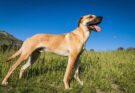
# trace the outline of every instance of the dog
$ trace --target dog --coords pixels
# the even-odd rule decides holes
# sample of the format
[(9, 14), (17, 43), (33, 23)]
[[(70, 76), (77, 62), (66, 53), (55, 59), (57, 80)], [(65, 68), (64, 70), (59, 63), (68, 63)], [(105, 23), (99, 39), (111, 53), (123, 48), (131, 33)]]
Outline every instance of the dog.
[(102, 20), (102, 16), (98, 16), (89, 14), (81, 17), (78, 22), (78, 27), (74, 30), (70, 32), (69, 33), (56, 35), (57, 34), (37, 34), (29, 38), (24, 41), (21, 47), (15, 54), (8, 58), (10, 59), (7, 60), (10, 60), (20, 55), (20, 56), (16, 62), (16, 63), (11, 66), (8, 72), (4, 78), (2, 82), (2, 85), (7, 85), (8, 83), (7, 81), (10, 76), (19, 64), (23, 62), (24, 60), (28, 59), (28, 61), (22, 66), (20, 71), (19, 78), (21, 79), (24, 72), (33, 62), (35, 60), (36, 60), (39, 54), (39, 52), (44, 52), (42, 51), (50, 52), (65, 56), (68, 56), (68, 61), (64, 77), (63, 81), (64, 83), (65, 89), (69, 89), (70, 88), (69, 84), (70, 76), (73, 66), (75, 68), (75, 72), (74, 77), (78, 82), (81, 85), (83, 85), (83, 81), (80, 80), (78, 73), (79, 73), (78, 60), (80, 55), (83, 50), (83, 48), (90, 35), (92, 31), (100, 32), (101, 28), (97, 25), (100, 24)]

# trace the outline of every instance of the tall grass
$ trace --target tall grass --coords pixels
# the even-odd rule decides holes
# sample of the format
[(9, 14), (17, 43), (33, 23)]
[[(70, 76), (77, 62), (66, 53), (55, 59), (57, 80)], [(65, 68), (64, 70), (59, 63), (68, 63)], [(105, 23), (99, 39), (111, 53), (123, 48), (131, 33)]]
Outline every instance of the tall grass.
[[(0, 87), (0, 93), (52, 93), (135, 93), (135, 51), (118, 51), (98, 52), (92, 52), (84, 51), (80, 58), (80, 65), (79, 63), (80, 71), (80, 79), (84, 81), (84, 85), (82, 86), (81, 86), (75, 81), (73, 77), (73, 73), (72, 72), (70, 83), (70, 87), (72, 87), (72, 89), (67, 91), (64, 90), (63, 79), (64, 74), (65, 72), (67, 61), (67, 57), (64, 57), (53, 54), (47, 53), (42, 53), (38, 59), (32, 66), (27, 69), (22, 79), (19, 80), (18, 77), (20, 68), (25, 62), (22, 63), (14, 72), (9, 79), (9, 85), (6, 87)], [(16, 58), (9, 63), (4, 62), (7, 58), (10, 55), (15, 51), (8, 51), (3, 54), (4, 53), (0, 53), (0, 83), (8, 70), (10, 65), (14, 63), (15, 63)]]

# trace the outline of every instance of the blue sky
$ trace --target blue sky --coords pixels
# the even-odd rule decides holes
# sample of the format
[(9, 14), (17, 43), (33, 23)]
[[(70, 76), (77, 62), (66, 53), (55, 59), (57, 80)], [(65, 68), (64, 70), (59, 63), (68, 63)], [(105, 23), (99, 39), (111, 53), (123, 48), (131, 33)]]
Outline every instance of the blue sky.
[(22, 40), (24, 40), (29, 37), (35, 34), (40, 33), (60, 34), (69, 32), (77, 27), (77, 22), (81, 15), (82, 16), (88, 14), (93, 14), (100, 15), (104, 17), (103, 21), (100, 26), (101, 26), (102, 31), (99, 33), (93, 32), (90, 37), (86, 45), (87, 50), (88, 49), (103, 50), (113, 50), (119, 48), (117, 47), (122, 47), (126, 48), (131, 47), (135, 47), (135, 0), (0, 0), (0, 30), (4, 30), (10, 33), (16, 37)]

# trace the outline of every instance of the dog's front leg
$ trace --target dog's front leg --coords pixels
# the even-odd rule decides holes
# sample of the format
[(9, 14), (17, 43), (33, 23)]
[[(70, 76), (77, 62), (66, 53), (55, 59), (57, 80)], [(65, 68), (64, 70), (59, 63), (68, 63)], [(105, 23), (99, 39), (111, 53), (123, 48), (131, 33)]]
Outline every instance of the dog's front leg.
[(65, 89), (69, 89), (69, 83), (71, 71), (73, 67), (74, 63), (75, 65), (75, 59), (76, 61), (77, 54), (73, 53), (71, 54), (70, 54), (68, 58), (68, 62), (65, 74), (63, 82), (64, 82)]
[(79, 84), (82, 85), (83, 85), (83, 81), (80, 80), (79, 75), (79, 65), (78, 67), (79, 61), (79, 56), (78, 56), (75, 63), (74, 68), (75, 68), (75, 72), (74, 77)]

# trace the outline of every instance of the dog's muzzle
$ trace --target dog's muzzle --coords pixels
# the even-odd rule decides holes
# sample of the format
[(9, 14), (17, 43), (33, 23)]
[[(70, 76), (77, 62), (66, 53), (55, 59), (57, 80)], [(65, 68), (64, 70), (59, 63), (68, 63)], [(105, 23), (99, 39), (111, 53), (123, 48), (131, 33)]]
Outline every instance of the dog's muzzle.
[(98, 26), (102, 21), (103, 17), (101, 16), (97, 16), (93, 21), (89, 22), (86, 24), (89, 30), (94, 30), (92, 31), (100, 32), (101, 30), (102, 29)]

